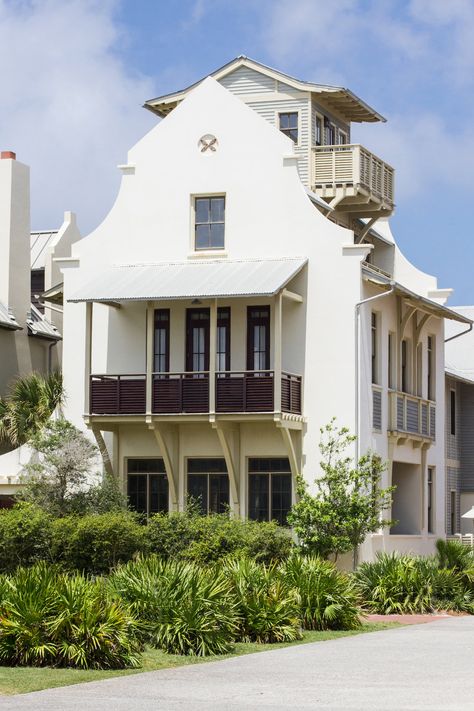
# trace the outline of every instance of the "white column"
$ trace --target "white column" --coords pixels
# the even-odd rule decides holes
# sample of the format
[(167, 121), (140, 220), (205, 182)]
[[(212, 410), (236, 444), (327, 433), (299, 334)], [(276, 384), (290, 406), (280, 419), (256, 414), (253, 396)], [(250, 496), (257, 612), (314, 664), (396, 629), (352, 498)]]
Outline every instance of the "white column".
[(209, 357), (209, 413), (214, 415), (215, 411), (216, 376), (217, 339), (217, 299), (212, 299), (210, 307), (210, 334)]
[(152, 414), (152, 380), (154, 352), (154, 306), (152, 302), (147, 302), (146, 319), (146, 414), (147, 416)]
[(281, 292), (275, 296), (274, 313), (274, 397), (274, 412), (281, 412), (281, 388), (282, 366), (282, 294)]
[(92, 345), (93, 308), (93, 302), (86, 302), (85, 321), (85, 367), (84, 390), (84, 414), (90, 414), (90, 399), (91, 377)]

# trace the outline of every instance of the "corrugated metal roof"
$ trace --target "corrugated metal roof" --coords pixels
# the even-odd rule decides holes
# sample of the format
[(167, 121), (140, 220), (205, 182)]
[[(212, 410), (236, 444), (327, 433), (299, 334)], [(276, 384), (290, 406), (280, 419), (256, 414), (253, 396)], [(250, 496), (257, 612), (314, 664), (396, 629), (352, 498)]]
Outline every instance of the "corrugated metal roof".
[(283, 258), (263, 260), (212, 260), (175, 263), (122, 265), (104, 269), (90, 277), (87, 271), (83, 278), (89, 277), (82, 287), (68, 300), (72, 302), (94, 301), (99, 302), (117, 302), (131, 300), (167, 300), (191, 298), (236, 297), (273, 295), (286, 285), (292, 277), (298, 273), (308, 260), (305, 258)]
[(22, 329), (16, 320), (14, 316), (3, 303), (0, 302), (0, 327), (16, 330)]
[(29, 333), (32, 335), (50, 339), (51, 340), (61, 340), (61, 335), (56, 327), (46, 319), (36, 307), (32, 303), (30, 316), (28, 317), (26, 321)]
[(52, 230), (50, 231), (41, 231), (31, 232), (31, 240), (30, 244), (31, 258), (31, 269), (44, 269), (48, 247), (58, 232), (58, 230)]

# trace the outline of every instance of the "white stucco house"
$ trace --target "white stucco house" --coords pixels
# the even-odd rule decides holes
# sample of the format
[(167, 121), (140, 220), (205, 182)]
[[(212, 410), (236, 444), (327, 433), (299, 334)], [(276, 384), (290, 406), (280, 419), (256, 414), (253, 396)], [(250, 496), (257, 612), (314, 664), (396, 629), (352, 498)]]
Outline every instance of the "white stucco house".
[[(71, 244), (80, 238), (74, 213), (66, 212), (61, 227), (56, 230), (30, 232), (30, 184), (29, 167), (18, 160), (14, 151), (1, 151), (0, 156), (0, 398), (8, 395), (9, 386), (16, 377), (25, 376), (33, 372), (47, 373), (61, 367), (62, 311), (61, 301), (62, 285), (62, 275), (53, 259), (70, 254)], [(19, 483), (18, 475), (23, 465), (29, 460), (30, 452), (26, 446), (9, 452), (5, 445), (0, 445), (0, 507), (12, 505), (12, 495), (17, 491)], [(46, 305), (41, 296), (45, 292), (51, 291), (49, 298), (58, 303), (50, 302)]]
[(438, 288), (436, 277), (421, 272), (401, 254), (387, 221), (394, 208), (394, 169), (364, 147), (350, 142), (352, 123), (383, 121), (383, 117), (347, 89), (299, 81), (244, 57), (239, 57), (186, 90), (145, 102), (145, 107), (163, 119), (129, 151), (117, 199), (101, 226), (72, 246), (72, 256), (56, 260), (64, 279), (63, 369), (68, 397), (66, 414), (78, 427), (88, 427), (108, 453), (109, 465), (128, 493), (131, 504), (141, 511), (183, 510), (188, 494), (200, 497), (204, 511), (220, 511), (229, 506), (235, 516), (284, 521), (295, 495), (295, 477), (300, 472), (311, 482), (318, 473), (320, 428), (333, 417), (358, 435), (355, 457), (371, 448), (388, 461), (385, 484), (396, 484), (392, 515), (398, 522), (392, 529), (369, 537), (360, 554), (368, 560), (379, 549), (432, 552), (436, 538), (445, 535), (444, 320), (470, 324), (470, 318), (444, 306), (450, 291)]

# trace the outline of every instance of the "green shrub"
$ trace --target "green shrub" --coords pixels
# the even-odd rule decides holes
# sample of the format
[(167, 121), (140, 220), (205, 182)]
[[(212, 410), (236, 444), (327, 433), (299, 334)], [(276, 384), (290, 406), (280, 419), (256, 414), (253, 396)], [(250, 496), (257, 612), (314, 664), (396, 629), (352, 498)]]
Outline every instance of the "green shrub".
[(80, 575), (68, 576), (45, 563), (39, 563), (30, 568), (21, 568), (6, 578), (0, 606), (0, 663), (4, 665), (31, 666), (61, 666), (102, 669), (138, 666), (138, 644), (135, 634), (135, 623), (126, 607), (111, 595), (102, 581), (94, 582)]
[(146, 545), (145, 536), (145, 527), (139, 524), (135, 515), (129, 512), (116, 511), (102, 514), (91, 514), (81, 517), (67, 517), (53, 521), (53, 551), (55, 559), (69, 569), (74, 569), (96, 574), (108, 573), (110, 569), (119, 563), (128, 561), (136, 554), (145, 550)]
[(354, 583), (348, 575), (340, 571), (330, 562), (314, 556), (308, 556), (292, 555), (281, 567), (281, 572), (286, 582), (297, 590), (300, 598), (300, 616), (304, 629), (315, 630), (338, 629), (356, 629), (361, 625)]
[(274, 522), (258, 522), (231, 518), (226, 514), (206, 516), (199, 515), (192, 508), (190, 511), (170, 514), (158, 514), (150, 518), (147, 528), (147, 539), (149, 543), (150, 551), (165, 558), (179, 559), (204, 563), (210, 563), (230, 555), (246, 555), (266, 563), (276, 560), (284, 560), (289, 554), (292, 546), (291, 533)]
[(240, 640), (245, 641), (253, 641), (261, 643), (286, 642), (302, 638), (299, 616), (299, 597), (295, 589), (289, 586), (280, 574), (276, 566), (259, 564), (248, 558), (241, 558), (227, 561), (224, 566), (225, 573), (232, 583), (233, 589), (238, 600), (240, 623)]
[(142, 635), (147, 641), (169, 653), (202, 656), (225, 653), (231, 650), (238, 629), (237, 604), (229, 582), (223, 573), (181, 561), (164, 561), (153, 556), (118, 567), (111, 576), (109, 583), (114, 591), (129, 605), (139, 623)]
[(363, 562), (355, 573), (356, 586), (365, 607), (368, 611), (383, 614), (424, 613), (433, 611), (437, 568), (435, 561), (430, 558), (418, 558), (407, 555), (378, 553), (375, 562)]
[(43, 559), (51, 559), (52, 525), (52, 518), (40, 509), (30, 504), (23, 503), (17, 505), (11, 509), (0, 510), (0, 571), (6, 572), (15, 570), (19, 566), (27, 566)]

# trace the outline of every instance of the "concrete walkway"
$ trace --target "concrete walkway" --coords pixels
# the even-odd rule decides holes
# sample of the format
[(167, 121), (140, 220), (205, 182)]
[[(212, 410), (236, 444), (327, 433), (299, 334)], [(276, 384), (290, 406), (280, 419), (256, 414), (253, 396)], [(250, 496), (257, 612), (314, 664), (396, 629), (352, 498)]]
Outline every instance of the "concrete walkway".
[(424, 624), (276, 650), (205, 664), (123, 677), (0, 699), (0, 710), (59, 711), (238, 711), (245, 710), (272, 711), (317, 709), (371, 711), (461, 711), (474, 709), (474, 617), (458, 617)]

